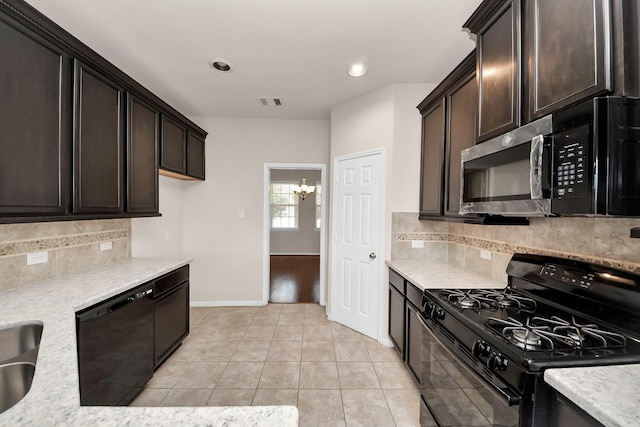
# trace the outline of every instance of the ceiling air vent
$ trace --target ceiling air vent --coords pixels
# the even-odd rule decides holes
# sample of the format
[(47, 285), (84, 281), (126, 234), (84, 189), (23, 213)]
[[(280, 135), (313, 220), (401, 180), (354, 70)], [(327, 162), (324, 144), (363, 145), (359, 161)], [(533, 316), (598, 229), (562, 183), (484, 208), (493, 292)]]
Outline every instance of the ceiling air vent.
[(262, 98), (258, 98), (263, 106), (282, 106), (282, 102), (280, 98), (264, 97), (260, 97)]

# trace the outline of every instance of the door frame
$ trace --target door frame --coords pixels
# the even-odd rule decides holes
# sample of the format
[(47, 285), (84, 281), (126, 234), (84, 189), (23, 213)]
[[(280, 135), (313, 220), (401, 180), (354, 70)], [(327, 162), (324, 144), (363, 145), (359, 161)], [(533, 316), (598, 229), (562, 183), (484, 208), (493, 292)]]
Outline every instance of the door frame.
[(263, 177), (263, 280), (262, 301), (263, 305), (268, 304), (270, 292), (270, 234), (271, 230), (270, 213), (270, 195), (271, 169), (300, 170), (319, 170), (321, 173), (321, 212), (320, 245), (319, 303), (322, 307), (327, 305), (326, 298), (326, 270), (327, 256), (326, 239), (328, 222), (326, 212), (327, 191), (326, 178), (326, 164), (277, 163), (265, 163)]
[[(379, 213), (378, 248), (377, 253), (379, 257), (383, 256), (386, 257), (385, 224), (386, 182), (385, 169), (385, 147), (335, 157), (333, 160), (332, 175), (332, 183), (337, 187), (335, 174), (338, 169), (338, 162), (348, 160), (374, 155), (380, 155), (380, 182)], [(387, 342), (384, 338), (386, 334), (384, 325), (382, 315), (384, 311), (385, 295), (386, 288), (382, 285), (384, 281), (384, 277), (386, 262), (380, 262), (378, 276), (379, 280), (378, 287), (378, 322), (377, 327), (378, 335), (377, 340), (380, 342)], [(336, 289), (334, 285), (337, 281), (336, 256), (336, 252), (337, 232), (332, 221), (331, 228), (331, 253), (330, 276), (332, 285), (330, 290), (331, 296), (329, 301), (327, 313), (330, 320), (335, 320), (332, 312)], [(336, 188), (332, 188), (332, 198), (331, 215), (334, 219), (338, 213), (336, 212), (337, 206), (337, 193)]]

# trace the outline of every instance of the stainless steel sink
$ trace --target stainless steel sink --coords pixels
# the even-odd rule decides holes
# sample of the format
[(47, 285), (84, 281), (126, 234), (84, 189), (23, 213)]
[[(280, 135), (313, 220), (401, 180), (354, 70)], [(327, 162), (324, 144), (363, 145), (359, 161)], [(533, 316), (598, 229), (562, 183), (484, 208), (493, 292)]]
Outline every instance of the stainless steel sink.
[(11, 327), (0, 328), (0, 364), (16, 362), (25, 362), (36, 363), (37, 353), (43, 330), (43, 324), (39, 322), (31, 322), (10, 326)]
[(29, 391), (34, 377), (38, 352), (44, 325), (40, 322), (28, 322), (0, 328), (0, 413), (10, 408), (22, 399)]
[(12, 363), (10, 364), (0, 365), (0, 414), (13, 406), (21, 400), (27, 393), (30, 389), (35, 371), (35, 365), (31, 363)]

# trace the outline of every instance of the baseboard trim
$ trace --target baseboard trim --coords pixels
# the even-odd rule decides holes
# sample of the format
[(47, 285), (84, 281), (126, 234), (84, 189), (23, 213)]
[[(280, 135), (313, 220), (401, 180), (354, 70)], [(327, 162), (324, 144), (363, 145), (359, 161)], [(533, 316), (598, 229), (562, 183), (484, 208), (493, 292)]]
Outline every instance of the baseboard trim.
[(190, 304), (191, 307), (210, 307), (233, 306), (264, 306), (263, 302), (260, 300), (246, 300), (244, 301), (191, 301)]
[(394, 347), (394, 345), (390, 338), (386, 337), (379, 337), (378, 342), (383, 345), (387, 347)]

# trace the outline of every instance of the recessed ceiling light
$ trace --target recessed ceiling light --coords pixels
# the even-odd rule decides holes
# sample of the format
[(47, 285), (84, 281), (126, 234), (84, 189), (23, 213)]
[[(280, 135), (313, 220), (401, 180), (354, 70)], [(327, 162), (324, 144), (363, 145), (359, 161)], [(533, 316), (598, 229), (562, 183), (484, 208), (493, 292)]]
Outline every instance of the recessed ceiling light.
[(224, 59), (220, 58), (217, 58), (210, 61), (209, 60), (209, 65), (214, 69), (217, 71), (225, 73), (230, 72), (232, 68), (230, 62)]
[(351, 66), (348, 70), (348, 74), (353, 77), (358, 77), (363, 76), (366, 72), (367, 71), (365, 67), (362, 63), (356, 63)]

